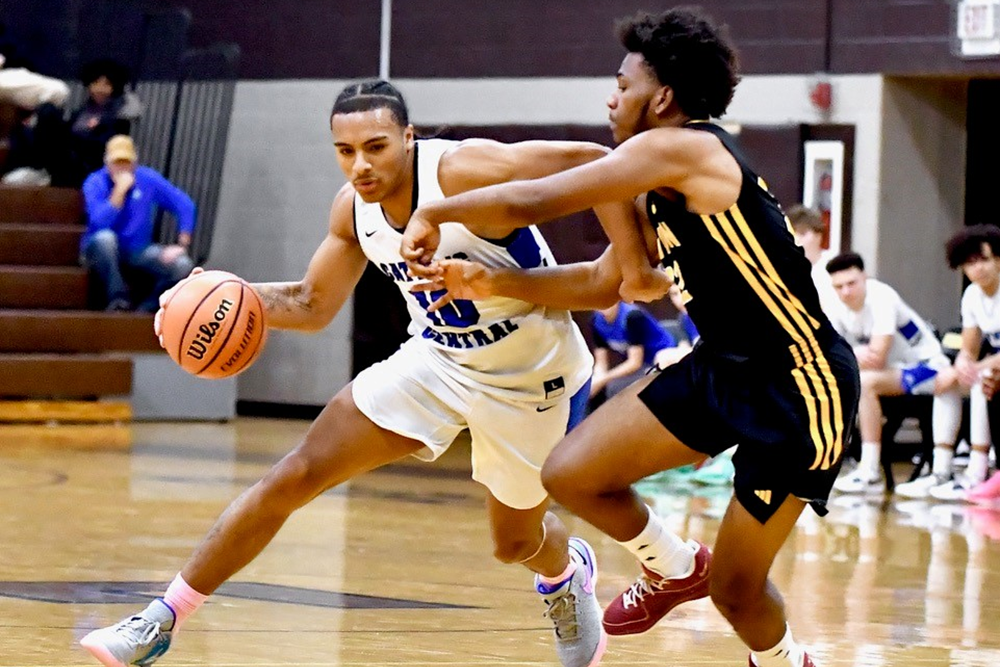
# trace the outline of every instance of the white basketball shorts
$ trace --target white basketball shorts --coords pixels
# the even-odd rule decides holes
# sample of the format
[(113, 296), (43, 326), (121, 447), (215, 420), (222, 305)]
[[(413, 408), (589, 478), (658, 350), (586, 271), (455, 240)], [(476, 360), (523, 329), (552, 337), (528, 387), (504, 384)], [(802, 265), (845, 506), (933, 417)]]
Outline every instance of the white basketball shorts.
[(510, 389), (499, 391), (465, 377), (461, 368), (435, 352), (421, 339), (411, 338), (391, 357), (362, 371), (353, 381), (352, 394), (358, 409), (379, 427), (422, 442), (426, 447), (414, 456), (430, 462), (443, 454), (461, 431), (468, 427), (472, 442), (472, 478), (488, 488), (492, 495), (503, 504), (516, 509), (531, 509), (542, 503), (548, 495), (540, 482), (540, 470), (547, 456), (570, 428), (583, 418), (589, 391), (589, 382), (582, 388), (566, 387), (561, 376), (547, 378), (541, 391), (526, 391), (525, 395), (534, 394), (538, 399), (519, 400), (511, 398)]

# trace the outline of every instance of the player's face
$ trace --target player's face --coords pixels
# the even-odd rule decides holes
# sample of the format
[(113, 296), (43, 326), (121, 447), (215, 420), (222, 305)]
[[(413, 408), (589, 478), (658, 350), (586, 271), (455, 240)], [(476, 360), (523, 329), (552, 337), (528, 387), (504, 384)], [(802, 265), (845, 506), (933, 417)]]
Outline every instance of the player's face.
[(337, 114), (331, 118), (331, 129), (339, 166), (344, 174), (364, 201), (371, 203), (381, 201), (398, 189), (406, 179), (412, 154), (414, 138), (412, 126), (401, 127), (389, 109), (381, 108), (367, 111)]
[(861, 310), (864, 305), (866, 294), (866, 274), (855, 266), (850, 268), (830, 274), (833, 287), (841, 301), (850, 309), (856, 311)]
[(615, 142), (620, 143), (637, 134), (653, 126), (655, 116), (650, 108), (654, 95), (662, 88), (641, 54), (629, 53), (623, 61), (617, 75), (617, 88), (607, 101), (609, 112), (609, 122)]
[(1000, 259), (993, 254), (992, 249), (988, 243), (982, 243), (980, 254), (971, 258), (960, 266), (967, 278), (988, 293), (993, 293), (1000, 282)]

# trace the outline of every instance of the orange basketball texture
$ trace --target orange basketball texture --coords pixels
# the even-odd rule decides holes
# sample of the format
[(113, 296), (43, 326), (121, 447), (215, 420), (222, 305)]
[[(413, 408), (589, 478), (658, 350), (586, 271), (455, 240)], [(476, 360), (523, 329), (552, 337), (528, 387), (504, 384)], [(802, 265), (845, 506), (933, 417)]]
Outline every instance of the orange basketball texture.
[(186, 371), (199, 377), (214, 379), (234, 376), (249, 367), (263, 349), (267, 335), (263, 305), (255, 290), (239, 277), (226, 271), (204, 271), (178, 287), (163, 307), (161, 326), (164, 347), (172, 359)]

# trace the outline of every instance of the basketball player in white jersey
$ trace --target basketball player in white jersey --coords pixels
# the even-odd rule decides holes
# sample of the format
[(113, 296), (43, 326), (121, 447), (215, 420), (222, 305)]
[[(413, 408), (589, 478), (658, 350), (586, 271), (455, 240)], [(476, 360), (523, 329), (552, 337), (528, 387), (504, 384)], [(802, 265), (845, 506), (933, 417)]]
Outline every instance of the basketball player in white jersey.
[[(596, 572), (593, 552), (584, 541), (569, 536), (563, 523), (547, 509), (549, 501), (540, 479), (540, 466), (568, 429), (583, 417), (593, 359), (566, 308), (591, 309), (617, 300), (618, 283), (590, 264), (581, 266), (573, 279), (561, 274), (543, 305), (499, 297), (476, 302), (457, 300), (432, 311), (429, 306), (441, 294), (410, 291), (414, 283), (399, 252), (402, 231), (416, 205), (496, 182), (541, 176), (597, 159), (608, 151), (597, 144), (540, 141), (506, 145), (490, 141), (416, 140), (401, 94), (384, 80), (350, 85), (337, 97), (330, 120), (339, 165), (349, 180), (333, 201), (328, 232), (300, 282), (257, 284), (271, 327), (312, 331), (327, 325), (348, 297), (369, 260), (398, 285), (411, 315), (410, 339), (390, 358), (365, 370), (330, 401), (300, 445), (230, 505), (161, 598), (136, 615), (86, 636), (81, 643), (105, 665), (150, 664), (168, 649), (172, 635), (215, 589), (259, 555), (291, 513), (324, 491), (359, 474), (410, 455), (430, 461), (441, 455), (464, 428), (472, 434), (472, 476), (488, 489), (487, 509), (497, 560), (523, 564), (536, 574), (536, 587), (548, 607), (560, 660), (565, 667), (594, 667), (601, 658), (606, 640), (594, 591)], [(513, 229), (488, 241), (458, 224), (444, 227), (441, 251), (449, 257), (472, 259), (493, 267), (531, 268), (555, 265), (554, 257), (535, 228)], [(624, 204), (602, 214), (624, 214), (630, 208)]]
[[(1000, 403), (995, 394), (1000, 371), (1000, 228), (987, 224), (968, 226), (953, 236), (946, 244), (947, 258), (951, 269), (961, 269), (971, 283), (965, 290), (961, 302), (962, 334), (961, 349), (956, 359), (955, 366), (962, 384), (972, 388), (973, 397), (977, 388), (984, 389), (988, 402), (989, 425), (993, 434), (1000, 432)], [(990, 439), (972, 443), (972, 452), (964, 475), (957, 476), (950, 487), (945, 487), (949, 499), (962, 499), (990, 501), (1000, 497), (1000, 475), (996, 475), (984, 482), (988, 473)]]
[(858, 418), (862, 441), (861, 459), (856, 469), (841, 476), (833, 487), (843, 493), (885, 493), (886, 487), (880, 468), (882, 423), (881, 396), (933, 394), (932, 425), (935, 451), (932, 475), (897, 486), (897, 493), (907, 497), (926, 497), (935, 487), (949, 481), (951, 474), (951, 456), (960, 426), (962, 397), (955, 373), (932, 328), (889, 285), (867, 276), (862, 258), (857, 253), (843, 253), (830, 260), (826, 266), (839, 301), (828, 306), (827, 314), (832, 324), (854, 349), (861, 372), (861, 391)]

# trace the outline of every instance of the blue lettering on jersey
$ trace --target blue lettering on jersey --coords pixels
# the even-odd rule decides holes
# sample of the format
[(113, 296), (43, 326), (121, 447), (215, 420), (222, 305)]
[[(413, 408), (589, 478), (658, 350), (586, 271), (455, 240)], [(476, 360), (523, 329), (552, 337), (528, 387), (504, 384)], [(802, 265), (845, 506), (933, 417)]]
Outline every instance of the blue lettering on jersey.
[(486, 328), (475, 329), (467, 332), (440, 332), (427, 326), (421, 334), (423, 338), (433, 340), (442, 345), (456, 349), (466, 349), (484, 346), (501, 340), (518, 329), (518, 325), (508, 319), (492, 324)]

